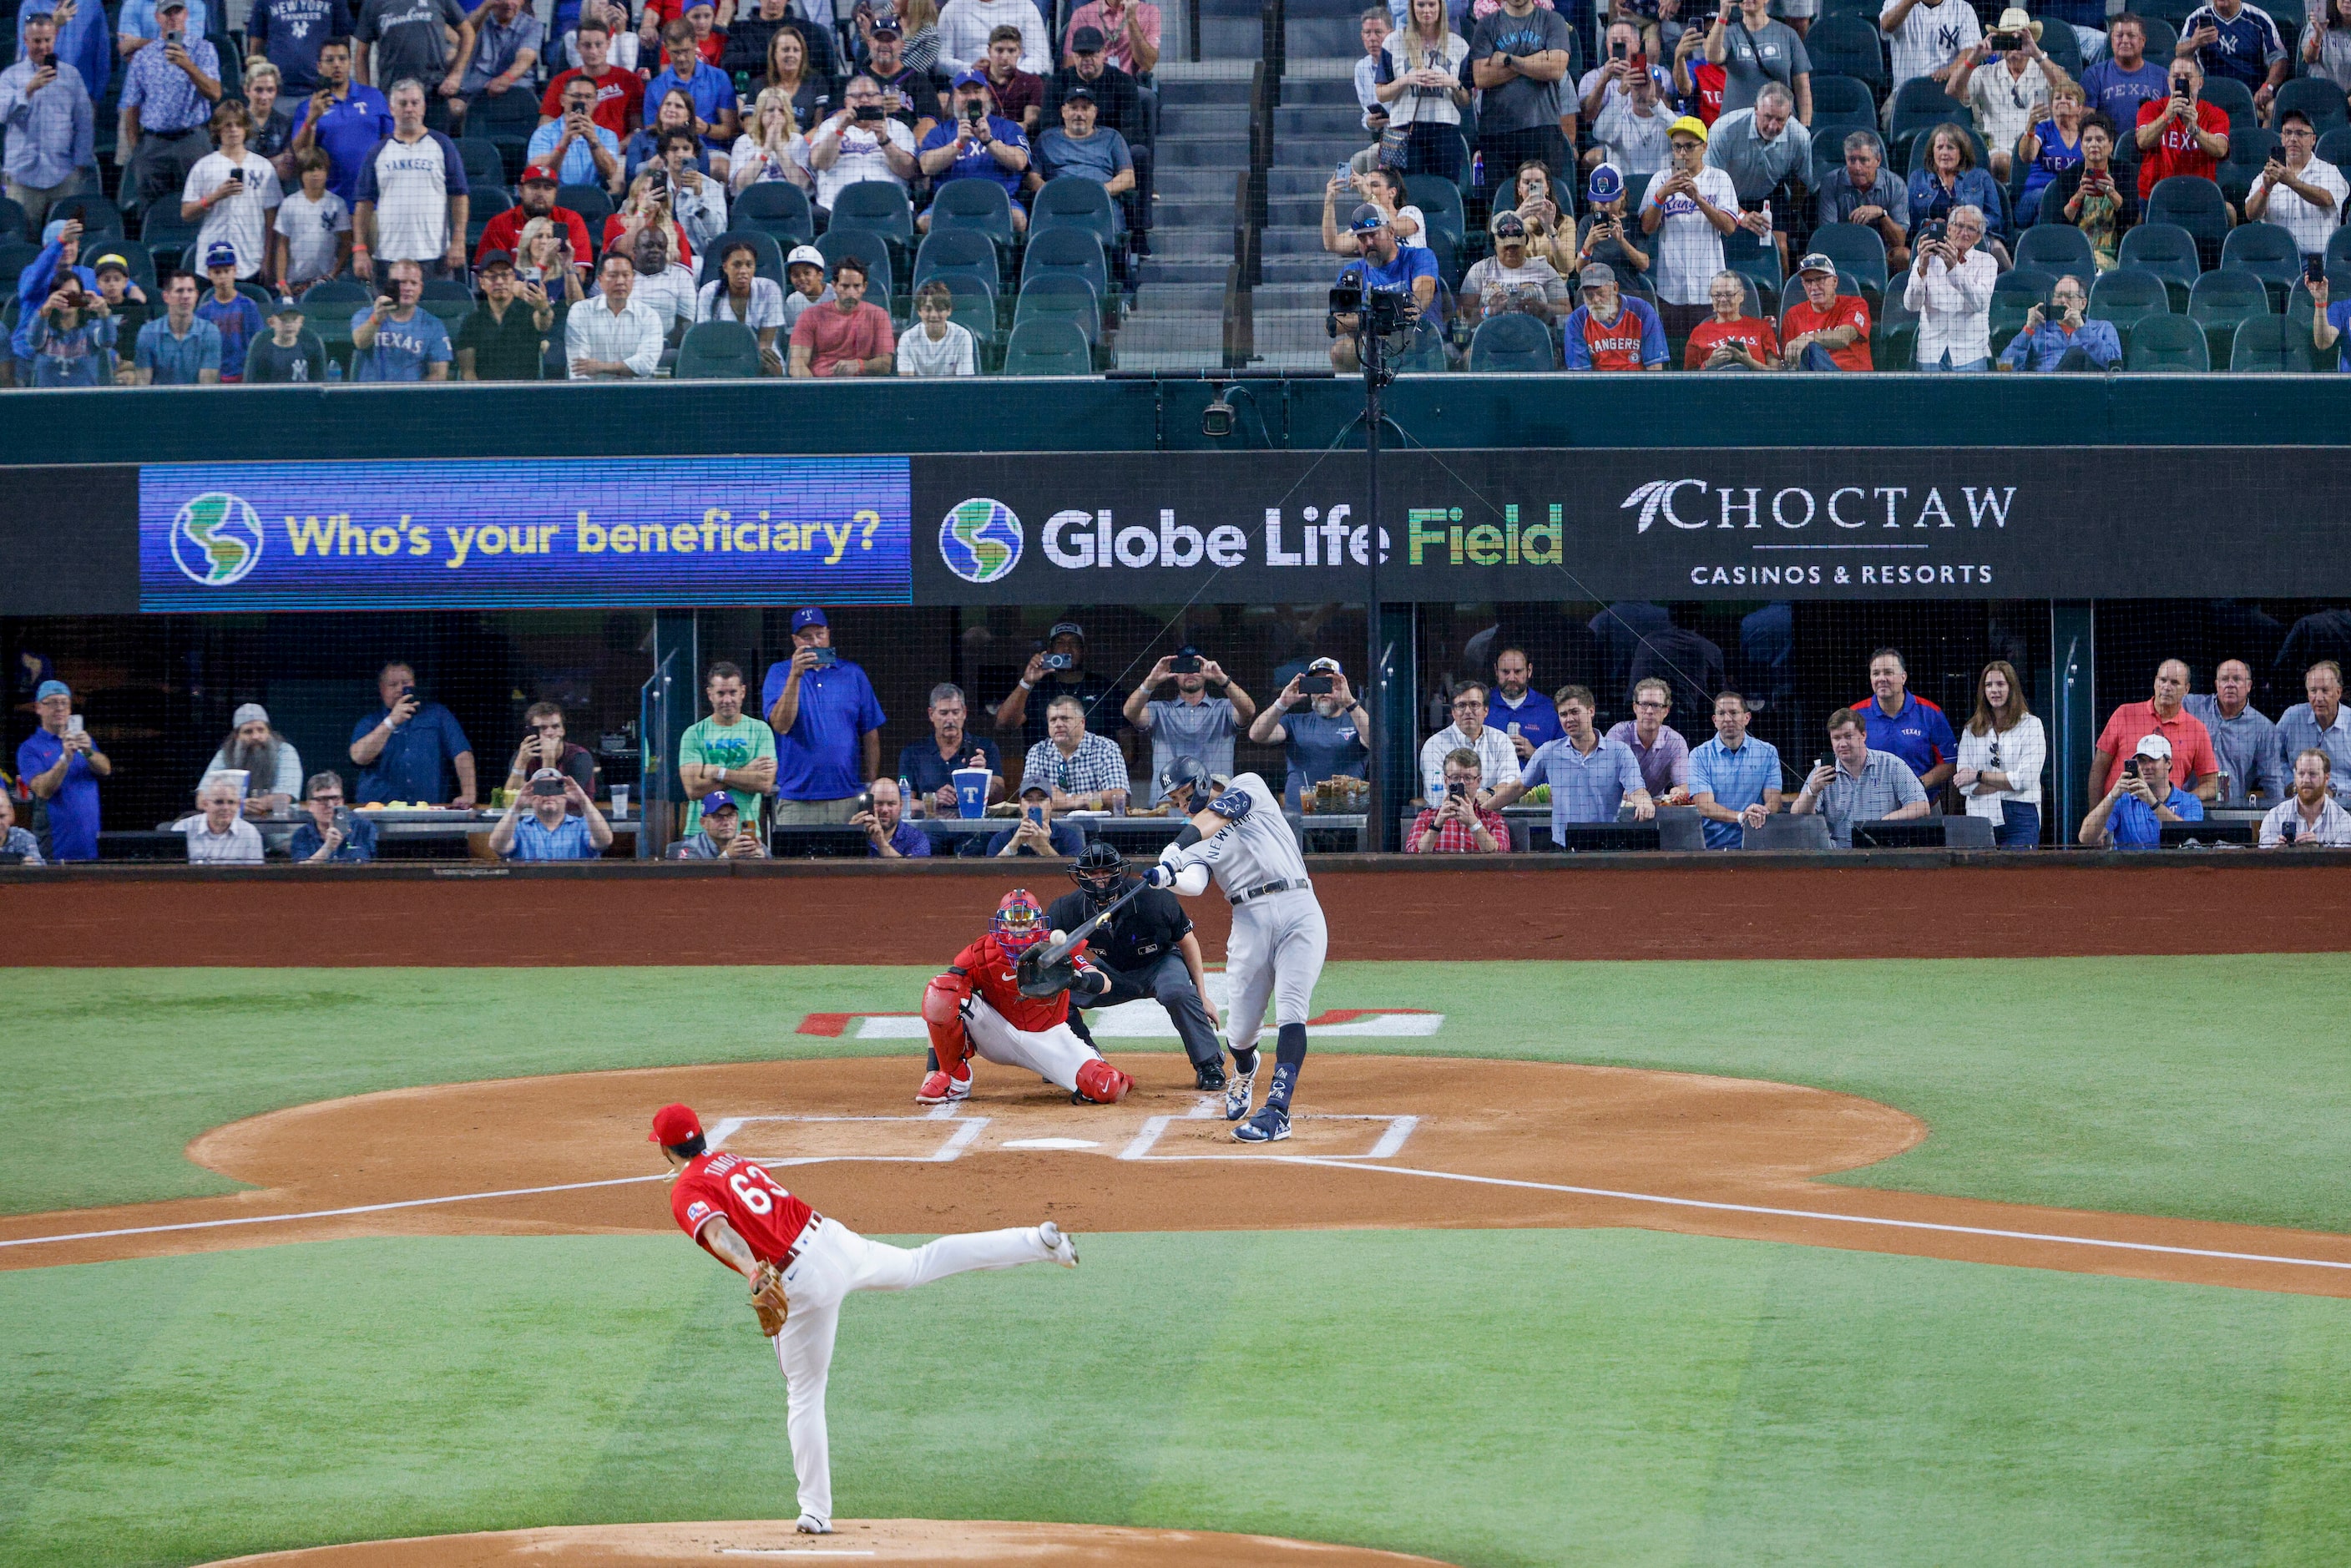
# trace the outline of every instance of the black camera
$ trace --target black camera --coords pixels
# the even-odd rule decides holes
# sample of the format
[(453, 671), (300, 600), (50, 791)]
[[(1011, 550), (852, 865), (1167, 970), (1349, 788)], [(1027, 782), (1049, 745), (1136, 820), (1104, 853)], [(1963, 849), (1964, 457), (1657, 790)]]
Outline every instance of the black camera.
[(1309, 696), (1331, 695), (1333, 690), (1332, 677), (1326, 675), (1303, 675), (1298, 678), (1297, 686), (1301, 695)]
[(985, 114), (985, 107), (979, 100), (972, 100), (965, 105), (964, 117), (967, 123), (976, 124), (981, 121)]
[(2025, 36), (2021, 33), (1994, 32), (1987, 35), (1985, 41), (1990, 49), (2004, 52), (2014, 50), (2022, 47)]
[(1921, 244), (1938, 244), (1946, 241), (1949, 227), (1947, 219), (1935, 219), (1921, 226), (1918, 237)]
[(1334, 337), (1339, 332), (1338, 317), (1358, 316), (1360, 330), (1384, 336), (1408, 329), (1416, 313), (1402, 292), (1391, 290), (1365, 290), (1359, 274), (1350, 273), (1329, 291), (1330, 329)]
[(1447, 789), (1447, 796), (1458, 799), (1466, 799), (1468, 792), (1466, 784), (1458, 780), (1448, 781)]
[(884, 109), (879, 104), (865, 104), (855, 107), (854, 119), (861, 122), (879, 122), (886, 117)]
[(2141, 766), (2139, 758), (2134, 756), (2126, 760), (2124, 766), (2124, 777), (2136, 779), (2141, 776)]
[(1176, 656), (1171, 663), (1171, 672), (1176, 674), (1196, 674), (1201, 671), (1203, 661), (1196, 654)]

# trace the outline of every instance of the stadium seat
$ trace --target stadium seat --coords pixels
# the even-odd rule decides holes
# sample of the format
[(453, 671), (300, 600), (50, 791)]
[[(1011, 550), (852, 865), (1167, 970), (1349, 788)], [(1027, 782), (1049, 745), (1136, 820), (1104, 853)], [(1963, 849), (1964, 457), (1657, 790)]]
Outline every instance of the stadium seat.
[(2086, 236), (2079, 229), (2067, 225), (2035, 225), (2018, 235), (2011, 257), (2018, 269), (2034, 268), (2053, 277), (2072, 272), (2088, 281), (2095, 270), (2095, 259)]
[(1783, 281), (1779, 256), (1775, 246), (1755, 246), (1752, 235), (1741, 231), (1735, 231), (1723, 241), (1726, 267), (1751, 279), (1761, 295), (1776, 296)]
[(2187, 315), (2206, 331), (2211, 362), (2216, 366), (2229, 364), (2237, 328), (2244, 321), (2274, 314), (2269, 291), (2260, 277), (2233, 268), (2224, 268), (2199, 276), (2190, 291)]
[(2112, 322), (2121, 329), (2150, 316), (2169, 314), (2169, 293), (2160, 277), (2135, 268), (2118, 268), (2100, 276), (2091, 288), (2088, 317)]
[[(2277, 89), (2273, 112), (2280, 117), (2288, 110), (2299, 110), (2307, 116), (2321, 137), (2351, 124), (2351, 110), (2347, 110), (2345, 91), (2329, 79), (2322, 77), (2301, 77), (2289, 78)], [(2294, 47), (2294, 40), (2289, 39), (2289, 47)]]
[(2144, 223), (2126, 231), (2118, 254), (2118, 265), (2151, 272), (2165, 280), (2171, 293), (2173, 311), (2184, 310), (2192, 285), (2203, 274), (2195, 240), (2185, 229), (2165, 223)]
[(466, 228), (466, 250), (469, 256), (475, 249), (490, 219), (516, 205), (512, 196), (503, 185), (476, 186), (472, 190)]
[(196, 241), (201, 233), (202, 222), (189, 222), (181, 217), (176, 202), (158, 202), (150, 205), (141, 215), (140, 238), (151, 252), (174, 256)]
[(589, 233), (591, 249), (601, 250), (602, 235), (606, 225), (615, 210), (611, 199), (603, 187), (591, 184), (562, 184), (558, 187), (555, 199), (557, 205), (578, 214)]
[(455, 139), (469, 186), (477, 191), (483, 184), (502, 185), (508, 182), (503, 158), (496, 143), (485, 137), (468, 136)]
[(1873, 96), (1885, 94), (1891, 83), (1883, 38), (1873, 16), (1834, 13), (1817, 19), (1804, 38), (1806, 51), (1812, 61), (1815, 88), (1824, 77), (1841, 77), (1859, 81)]
[(776, 239), (767, 233), (749, 228), (735, 228), (713, 239), (705, 248), (708, 262), (703, 273), (705, 282), (718, 279), (717, 260), (728, 247), (738, 242), (748, 244), (754, 248), (756, 275), (774, 282), (779, 289), (789, 290), (782, 252)]
[(19, 276), (37, 256), (41, 247), (26, 241), (7, 240), (0, 242), (0, 293), (13, 298)]
[(0, 237), (29, 241), (34, 238), (27, 212), (21, 204), (11, 198), (0, 195)]
[(697, 324), (687, 331), (678, 349), (673, 374), (675, 379), (754, 379), (762, 373), (757, 333), (737, 321), (714, 319)]
[(442, 322), (454, 340), (456, 329), (474, 309), (475, 301), (473, 292), (466, 285), (451, 278), (427, 277), (423, 281), (419, 303), (421, 308)]
[(2241, 209), (2252, 183), (2271, 156), (2280, 147), (2280, 139), (2274, 131), (2256, 126), (2231, 131), (2228, 156), (2215, 172), (2226, 200)]
[(862, 181), (849, 184), (838, 192), (830, 212), (830, 225), (875, 232), (904, 246), (912, 246), (914, 233), (913, 213), (904, 187), (892, 181)]
[(352, 280), (326, 280), (312, 285), (301, 297), (308, 328), (319, 338), (323, 348), (348, 369), (353, 352), (352, 317), (371, 303), (372, 292), (367, 286)]
[(1416, 329), (1406, 345), (1401, 351), (1389, 355), (1386, 361), (1390, 369), (1400, 373), (1443, 373), (1451, 369), (1443, 336), (1433, 322), (1424, 320)]
[(1431, 233), (1446, 233), (1458, 251), (1465, 246), (1467, 238), (1466, 214), (1458, 188), (1451, 182), (1436, 175), (1419, 174), (1405, 176), (1406, 201), (1420, 207)]
[(2085, 68), (2080, 42), (2072, 28), (2053, 17), (2045, 26), (2039, 44), (2052, 61), (2078, 81)]
[(2315, 155), (2340, 170), (2346, 163), (2351, 163), (2351, 126), (2339, 126), (2323, 133), (2319, 139)]
[(1824, 74), (1817, 59), (1811, 84), (1813, 99), (1813, 129), (1816, 136), (1823, 115), (1862, 114), (1867, 117), (1865, 123), (1874, 127), (1876, 122), (1876, 99), (1866, 82), (1859, 78), (1837, 74)]
[(1086, 375), (1092, 372), (1092, 350), (1080, 329), (1067, 319), (1034, 319), (1016, 328), (1007, 343), (1002, 371), (1005, 375), (1053, 376)]
[(2124, 368), (2131, 371), (2207, 372), (2212, 368), (2205, 333), (2199, 324), (2183, 317), (2166, 314), (2147, 317), (2130, 328)]
[(2210, 266), (2218, 265), (2231, 225), (2226, 204), (2220, 186), (2211, 180), (2192, 176), (2170, 176), (2158, 182), (2145, 203), (2141, 223), (2172, 223), (2187, 230), (2197, 241), (2200, 257)]
[(1926, 77), (1906, 82), (1894, 97), (1888, 129), (1890, 136), (1898, 143), (1955, 118), (1964, 124), (1963, 110), (1947, 96), (1943, 83)]
[(1547, 326), (1541, 320), (1523, 312), (1510, 311), (1489, 318), (1479, 326), (1469, 345), (1468, 369), (1479, 373), (1521, 372), (1543, 372), (1562, 368), (1562, 360)]
[(944, 228), (963, 228), (986, 234), (1008, 252), (1017, 243), (1009, 200), (1002, 185), (991, 179), (967, 178), (952, 180), (937, 186), (929, 211), (929, 227), (933, 233)]
[(872, 231), (849, 227), (834, 223), (818, 239), (815, 246), (825, 258), (827, 275), (843, 257), (855, 256), (868, 267), (868, 298), (878, 305), (894, 294), (894, 269), (887, 236)]
[(2331, 287), (2339, 289), (2344, 287), (2347, 279), (2351, 279), (2351, 228), (2336, 227), (2331, 235), (2325, 255), (2325, 274)]
[(766, 180), (751, 185), (736, 196), (728, 213), (731, 228), (754, 229), (772, 236), (779, 246), (813, 243), (815, 233), (814, 213), (804, 193), (786, 180)]
[(2244, 271), (2262, 279), (2271, 291), (2273, 306), (2282, 304), (2287, 291), (2300, 287), (2304, 263), (2293, 235), (2280, 225), (2258, 221), (2242, 224), (2231, 230), (2222, 245), (2220, 261), (2221, 268)]
[(1047, 183), (1033, 195), (1030, 204), (1030, 234), (1055, 227), (1078, 227), (1093, 234), (1108, 254), (1116, 254), (1122, 245), (1123, 223), (1115, 204), (1098, 182), (1080, 176), (1066, 175)]
[(2313, 373), (2317, 368), (2308, 321), (2296, 325), (2284, 317), (2265, 316), (2242, 321), (2236, 329), (2229, 361), (2229, 370), (2235, 373)]
[(538, 127), (541, 100), (540, 94), (526, 88), (496, 94), (481, 91), (470, 99), (465, 125), (475, 134), (495, 141), (507, 137), (518, 137), (527, 142)]
[(2220, 110), (2230, 117), (2231, 137), (2240, 129), (2257, 128), (2260, 123), (2251, 90), (2241, 82), (2227, 77), (2210, 75), (2205, 81), (2199, 95), (2200, 100)]
[(1029, 280), (1022, 288), (1015, 305), (1014, 326), (1034, 319), (1057, 319), (1070, 321), (1078, 326), (1091, 344), (1099, 344), (1101, 338), (1101, 308), (1090, 283), (1081, 277), (1063, 273), (1046, 273)]
[(1883, 291), (1887, 282), (1886, 255), (1883, 239), (1876, 229), (1868, 225), (1840, 222), (1821, 225), (1813, 232), (1811, 248), (1827, 256), (1837, 265), (1841, 274), (1850, 273), (1860, 281)]
[(1116, 302), (1111, 292), (1106, 260), (1098, 241), (1083, 229), (1050, 229), (1030, 237), (1023, 260), (1020, 281), (1024, 288), (1033, 278), (1055, 273), (1081, 277), (1094, 287), (1106, 316), (1114, 314)]
[(997, 246), (987, 235), (977, 230), (950, 228), (935, 231), (925, 236), (916, 255), (911, 287), (917, 290), (933, 278), (962, 278), (973, 287), (983, 287), (992, 298), (1000, 290), (1001, 274)]

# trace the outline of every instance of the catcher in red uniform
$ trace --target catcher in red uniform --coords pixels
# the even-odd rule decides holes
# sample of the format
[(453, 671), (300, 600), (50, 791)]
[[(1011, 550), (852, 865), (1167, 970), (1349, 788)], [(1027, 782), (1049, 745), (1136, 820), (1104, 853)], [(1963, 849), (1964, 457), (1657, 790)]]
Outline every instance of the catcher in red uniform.
[(971, 1092), (971, 1056), (1027, 1069), (1071, 1092), (1075, 1102), (1114, 1103), (1132, 1088), (1132, 1077), (1108, 1065), (1068, 1024), (1071, 991), (1092, 997), (1108, 989), (1109, 979), (1084, 957), (1082, 946), (1062, 965), (1043, 967), (1037, 949), (1049, 936), (1042, 907), (1027, 889), (1015, 889), (1005, 896), (991, 917), (988, 932), (958, 953), (948, 969), (927, 985), (922, 1009), (931, 1040), (930, 1067), (915, 1098), (918, 1103), (935, 1104), (965, 1099)]

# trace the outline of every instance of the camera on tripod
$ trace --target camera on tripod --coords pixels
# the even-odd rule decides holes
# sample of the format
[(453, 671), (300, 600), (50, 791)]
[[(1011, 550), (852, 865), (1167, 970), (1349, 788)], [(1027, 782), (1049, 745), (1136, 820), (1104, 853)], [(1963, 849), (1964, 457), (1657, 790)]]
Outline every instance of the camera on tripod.
[(1411, 327), (1417, 313), (1409, 296), (1395, 290), (1366, 291), (1359, 277), (1352, 275), (1343, 277), (1329, 291), (1329, 330), (1333, 338), (1341, 334), (1340, 318), (1357, 316), (1361, 331), (1384, 336), (1403, 331)]

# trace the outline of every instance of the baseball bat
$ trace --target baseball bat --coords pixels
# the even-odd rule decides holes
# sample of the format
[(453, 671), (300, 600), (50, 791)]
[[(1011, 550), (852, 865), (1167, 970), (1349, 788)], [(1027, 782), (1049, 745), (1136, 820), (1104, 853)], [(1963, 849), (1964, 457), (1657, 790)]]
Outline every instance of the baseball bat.
[(1134, 885), (1058, 942), (1051, 944), (1039, 955), (1038, 967), (1049, 967), (1066, 960), (1078, 946), (1106, 919), (1145, 890), (1147, 883), (1138, 881)]

